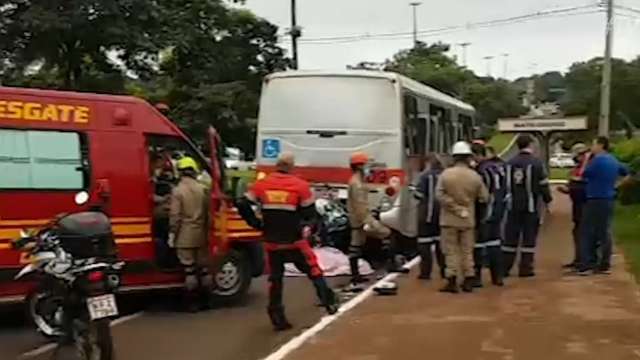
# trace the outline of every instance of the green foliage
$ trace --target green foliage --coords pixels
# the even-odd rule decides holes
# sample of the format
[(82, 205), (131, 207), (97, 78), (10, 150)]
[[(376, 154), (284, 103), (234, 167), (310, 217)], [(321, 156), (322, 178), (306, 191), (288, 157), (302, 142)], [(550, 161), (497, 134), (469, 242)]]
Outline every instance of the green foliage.
[(636, 160), (640, 159), (640, 139), (636, 138), (616, 143), (612, 151), (615, 156), (621, 161), (625, 163), (630, 163)]
[(215, 124), (226, 141), (251, 154), (255, 141), (255, 122), (262, 78), (269, 73), (290, 66), (283, 49), (277, 45), (277, 27), (247, 11), (229, 7), (224, 0), (49, 0), (0, 0), (0, 74), (3, 85), (133, 95), (169, 105), (171, 118), (199, 142), (203, 142), (207, 127)]
[(160, 48), (156, 34), (159, 27), (158, 3), (144, 0), (80, 0), (76, 1), (60, 0), (43, 1), (25, 0), (2, 0), (0, 5), (0, 60), (4, 65), (2, 71), (4, 84), (28, 86), (37, 85), (50, 88), (97, 91), (109, 90), (118, 93), (124, 91), (125, 68), (141, 76), (151, 73)]
[(633, 176), (630, 180), (622, 184), (619, 189), (619, 194), (620, 202), (625, 205), (632, 204), (636, 204), (640, 203), (640, 139), (636, 138), (616, 143), (612, 152), (620, 161), (627, 164)]
[[(284, 50), (277, 45), (277, 27), (247, 11), (229, 9), (218, 1), (210, 0), (184, 0), (167, 6), (166, 13), (171, 17), (168, 21), (171, 32), (168, 36), (172, 45), (161, 63), (160, 77), (166, 81), (159, 88), (167, 90), (163, 97), (155, 86), (156, 95), (171, 106), (171, 117), (198, 141), (202, 141), (207, 127), (212, 124), (220, 131), (225, 141), (243, 149), (247, 153), (252, 153), (255, 145), (255, 122), (250, 121), (257, 117), (260, 90), (263, 77), (269, 73), (287, 68), (289, 63), (284, 54)], [(185, 7), (184, 1), (192, 5)]]
[(638, 240), (638, 235), (640, 232), (640, 204), (628, 206), (616, 206), (613, 224), (614, 237), (617, 243), (622, 249), (624, 253), (626, 262), (630, 266), (632, 273), (636, 276), (636, 280), (640, 280), (640, 243)]
[(499, 154), (506, 149), (513, 139), (515, 135), (511, 133), (497, 133), (489, 140), (488, 145), (493, 147), (498, 154)]
[[(569, 115), (588, 115), (590, 128), (595, 130), (600, 109), (600, 88), (602, 69), (602, 58), (595, 58), (585, 62), (579, 62), (572, 65), (565, 77), (567, 89), (567, 93), (562, 102), (562, 108)], [(631, 130), (635, 127), (640, 126), (640, 107), (637, 100), (640, 96), (640, 57), (630, 62), (615, 58), (612, 65), (612, 125), (612, 129), (622, 129)]]

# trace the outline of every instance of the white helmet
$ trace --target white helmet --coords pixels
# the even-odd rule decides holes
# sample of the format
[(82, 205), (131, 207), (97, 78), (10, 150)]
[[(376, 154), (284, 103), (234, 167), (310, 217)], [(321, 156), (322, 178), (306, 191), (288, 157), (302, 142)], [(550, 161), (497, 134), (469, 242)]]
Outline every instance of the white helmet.
[(472, 155), (472, 151), (470, 146), (467, 142), (463, 141), (459, 141), (454, 144), (452, 148), (452, 155)]

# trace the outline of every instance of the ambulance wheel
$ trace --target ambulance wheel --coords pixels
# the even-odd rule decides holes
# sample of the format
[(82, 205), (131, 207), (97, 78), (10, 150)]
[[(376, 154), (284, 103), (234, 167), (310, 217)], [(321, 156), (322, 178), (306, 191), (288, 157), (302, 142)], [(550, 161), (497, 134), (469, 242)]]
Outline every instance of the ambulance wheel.
[(54, 295), (46, 291), (37, 291), (26, 297), (26, 310), (28, 318), (36, 328), (39, 334), (49, 339), (59, 338), (62, 334), (62, 298)]
[(214, 299), (225, 304), (233, 304), (241, 301), (247, 294), (252, 278), (251, 268), (248, 257), (242, 251), (236, 250), (231, 250), (221, 262), (216, 272), (213, 277), (214, 284), (213, 291)]

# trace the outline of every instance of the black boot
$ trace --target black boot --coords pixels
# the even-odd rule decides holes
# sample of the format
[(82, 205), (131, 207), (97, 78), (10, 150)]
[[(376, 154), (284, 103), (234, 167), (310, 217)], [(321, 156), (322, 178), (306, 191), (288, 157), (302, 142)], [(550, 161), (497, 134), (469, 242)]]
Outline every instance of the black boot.
[(463, 292), (469, 293), (473, 292), (474, 277), (466, 277), (463, 282), (462, 289)]
[(360, 276), (358, 263), (359, 259), (358, 257), (350, 257), (349, 259), (351, 274), (351, 283), (355, 285), (366, 283), (370, 280), (365, 277), (361, 275)]
[(418, 279), (426, 280), (430, 280), (433, 268), (433, 256), (431, 252), (431, 248), (430, 244), (418, 244), (419, 253), (421, 258), (420, 267), (420, 271)]
[(447, 284), (441, 290), (440, 288), (440, 292), (453, 293), (459, 293), (459, 290), (457, 282), (457, 279), (454, 275), (453, 277), (449, 277), (447, 280)]
[(480, 268), (481, 269), (476, 268), (475, 272), (475, 276), (472, 279), (472, 287), (475, 288), (481, 288), (483, 287), (482, 278), (482, 269)]
[(337, 298), (333, 290), (327, 287), (326, 298), (324, 306), (326, 310), (329, 315), (332, 315), (337, 313), (339, 309), (339, 305), (337, 301)]
[(292, 328), (292, 326), (287, 319), (284, 313), (284, 307), (276, 307), (274, 308), (269, 308), (268, 313), (274, 329), (276, 331), (283, 331), (288, 330)]
[(326, 309), (327, 313), (331, 315), (335, 314), (338, 310), (339, 306), (338, 305), (337, 298), (334, 292), (328, 285), (323, 276), (318, 278), (312, 280), (312, 281), (316, 290), (317, 295), (322, 305)]

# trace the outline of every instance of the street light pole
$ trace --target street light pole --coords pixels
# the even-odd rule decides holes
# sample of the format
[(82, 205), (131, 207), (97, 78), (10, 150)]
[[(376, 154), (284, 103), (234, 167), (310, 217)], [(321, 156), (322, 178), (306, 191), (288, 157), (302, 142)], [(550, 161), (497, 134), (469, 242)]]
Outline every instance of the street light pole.
[(507, 79), (508, 73), (508, 59), (510, 55), (509, 53), (504, 53), (502, 54), (503, 60), (503, 78), (506, 79)]
[(491, 62), (494, 58), (494, 56), (486, 56), (482, 59), (486, 60), (487, 64), (486, 63), (487, 69), (487, 76), (490, 77), (491, 77)]
[(607, 0), (607, 14), (606, 37), (605, 53), (602, 76), (601, 93), (601, 105), (598, 130), (598, 134), (601, 136), (608, 136), (610, 128), (611, 93), (612, 54), (614, 24), (613, 9), (613, 0)]
[(465, 42), (458, 44), (462, 49), (462, 62), (464, 67), (467, 67), (467, 47), (468, 47), (472, 44), (469, 42)]
[(413, 9), (413, 38), (414, 48), (416, 48), (418, 44), (418, 35), (417, 14), (417, 7), (421, 5), (423, 3), (419, 2), (411, 2), (410, 5)]
[(301, 31), (297, 24), (297, 11), (296, 0), (291, 0), (291, 28), (290, 33), (292, 40), (292, 65), (293, 69), (298, 69), (299, 62), (298, 59), (298, 40), (301, 36)]

